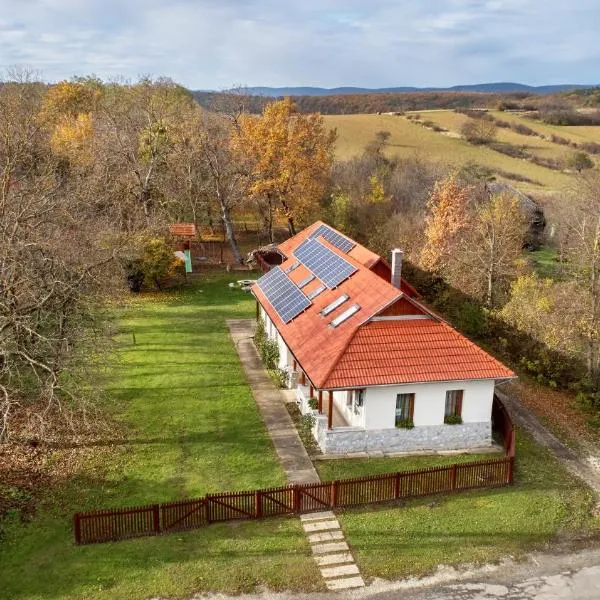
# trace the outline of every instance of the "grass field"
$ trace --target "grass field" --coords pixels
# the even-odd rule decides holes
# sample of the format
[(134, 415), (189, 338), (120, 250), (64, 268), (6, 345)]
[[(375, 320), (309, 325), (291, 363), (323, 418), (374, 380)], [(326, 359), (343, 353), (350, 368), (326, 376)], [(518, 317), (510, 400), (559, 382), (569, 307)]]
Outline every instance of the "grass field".
[[(403, 156), (417, 155), (459, 166), (471, 160), (492, 168), (524, 176), (540, 184), (526, 182), (514, 184), (524, 190), (560, 190), (569, 184), (570, 175), (533, 164), (522, 159), (509, 157), (484, 147), (476, 147), (459, 138), (461, 126), (469, 117), (447, 110), (419, 111), (423, 120), (429, 120), (449, 130), (449, 135), (426, 129), (401, 117), (386, 115), (325, 115), (327, 125), (337, 128), (338, 136), (336, 154), (342, 160), (361, 153), (366, 143), (373, 139), (376, 131), (387, 130), (392, 134), (388, 151), (390, 155)], [(523, 117), (517, 114), (498, 111), (490, 111), (495, 117), (506, 121), (524, 124), (545, 136), (553, 134), (578, 142), (593, 141), (600, 142), (600, 126), (554, 126)], [(525, 148), (530, 154), (560, 160), (566, 157), (574, 149), (534, 136), (527, 136), (505, 128), (499, 128), (497, 135), (498, 141)]]
[[(559, 160), (565, 157), (571, 150), (565, 147), (535, 136), (529, 136), (520, 134), (509, 128), (498, 128), (496, 136), (497, 141), (524, 148), (529, 153), (535, 155)], [(447, 110), (440, 110), (438, 111), (430, 111), (422, 115), (423, 120), (430, 120), (456, 134), (460, 135), (462, 126), (471, 119), (463, 114)], [(502, 119), (502, 115), (497, 118)], [(520, 122), (517, 118), (516, 122)]]
[[(393, 507), (341, 512), (338, 517), (363, 576), (391, 579), (434, 572), (438, 565), (480, 564), (495, 561), (507, 556), (519, 557), (533, 548), (543, 549), (558, 536), (568, 539), (582, 535), (598, 535), (599, 521), (589, 515), (594, 500), (588, 489), (571, 476), (543, 449), (519, 431), (517, 451), (516, 484), (510, 487), (409, 501), (400, 509)], [(337, 468), (332, 461), (325, 469), (330, 476)], [(346, 467), (341, 464), (340, 471), (347, 472)]]
[(216, 525), (194, 532), (76, 548), (72, 543), (71, 518), (74, 511), (116, 506), (137, 505), (203, 495), (212, 491), (281, 485), (286, 480), (250, 392), (224, 319), (252, 317), (255, 306), (250, 294), (228, 288), (228, 282), (240, 277), (218, 276), (201, 281), (188, 291), (171, 294), (149, 295), (132, 300), (126, 309), (119, 311), (121, 331), (118, 337), (118, 352), (108, 385), (107, 407), (127, 433), (124, 443), (106, 440), (76, 477), (46, 496), (32, 521), (23, 525), (15, 519), (5, 526), (5, 537), (0, 546), (0, 597), (13, 600), (71, 600), (89, 598), (101, 600), (137, 600), (156, 596), (179, 597), (206, 590), (239, 593), (263, 584), (275, 589), (313, 589), (322, 585), (306, 539), (296, 519)]
[[(365, 115), (324, 115), (325, 123), (331, 128), (336, 128), (338, 136), (336, 148), (336, 156), (341, 159), (347, 159), (361, 153), (367, 143), (374, 139), (376, 131), (385, 130), (391, 133), (388, 151), (389, 155), (406, 157), (415, 155), (459, 167), (470, 161), (485, 165), (492, 169), (499, 169), (524, 176), (541, 185), (525, 182), (514, 184), (522, 190), (558, 190), (567, 186), (570, 180), (569, 175), (542, 167), (521, 159), (510, 157), (487, 148), (470, 144), (464, 140), (429, 130), (402, 117), (386, 115), (363, 114)], [(424, 118), (434, 115), (434, 111), (423, 114)]]

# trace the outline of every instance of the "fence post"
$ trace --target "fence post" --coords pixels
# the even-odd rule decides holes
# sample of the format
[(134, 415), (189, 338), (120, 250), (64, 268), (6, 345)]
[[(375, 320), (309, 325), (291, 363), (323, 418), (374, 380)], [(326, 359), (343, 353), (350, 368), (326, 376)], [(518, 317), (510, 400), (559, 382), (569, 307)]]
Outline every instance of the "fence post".
[(456, 463), (452, 465), (451, 472), (451, 490), (455, 490), (456, 488), (456, 481), (457, 469), (457, 465)]
[(74, 532), (75, 542), (77, 545), (81, 544), (81, 522), (79, 513), (74, 514)]
[(508, 483), (512, 485), (513, 484), (514, 464), (514, 460), (515, 460), (514, 456), (509, 457), (508, 474)]
[(154, 504), (153, 507), (153, 529), (155, 533), (160, 533), (160, 505), (158, 504)]
[(292, 485), (293, 497), (293, 501), (294, 513), (299, 514), (301, 511), (301, 492), (299, 487), (297, 483)]
[(397, 472), (395, 477), (394, 486), (394, 495), (395, 499), (399, 499), (400, 495), (401, 476), (401, 472)]
[(209, 524), (211, 523), (210, 504), (209, 494), (206, 494), (204, 499), (205, 505), (205, 509), (206, 523)]
[(256, 491), (255, 494), (255, 518), (259, 519), (262, 518), (262, 499), (260, 491)]
[(335, 508), (337, 505), (338, 490), (339, 482), (338, 480), (334, 480), (331, 484), (330, 499), (330, 504), (331, 508)]

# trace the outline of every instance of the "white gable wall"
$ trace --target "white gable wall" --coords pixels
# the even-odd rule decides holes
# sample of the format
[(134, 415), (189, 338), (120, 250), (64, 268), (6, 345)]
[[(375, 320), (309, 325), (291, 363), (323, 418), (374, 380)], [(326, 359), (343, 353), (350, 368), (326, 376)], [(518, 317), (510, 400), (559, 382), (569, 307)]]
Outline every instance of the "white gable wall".
[(471, 381), (412, 384), (408, 385), (367, 387), (364, 410), (364, 427), (369, 430), (395, 428), (395, 415), (396, 395), (403, 393), (414, 393), (414, 426), (427, 426), (443, 424), (444, 420), (446, 390), (464, 389), (462, 411), (463, 423), (490, 422), (494, 388), (494, 380), (473, 380)]

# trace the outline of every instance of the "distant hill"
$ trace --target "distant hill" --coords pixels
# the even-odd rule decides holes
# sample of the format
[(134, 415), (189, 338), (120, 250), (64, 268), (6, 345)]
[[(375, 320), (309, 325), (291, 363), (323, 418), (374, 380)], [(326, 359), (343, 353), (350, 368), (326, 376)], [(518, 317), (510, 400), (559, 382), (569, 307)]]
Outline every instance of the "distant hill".
[(496, 82), (468, 85), (459, 85), (445, 88), (441, 87), (400, 87), (378, 88), (374, 89), (358, 87), (340, 87), (332, 88), (310, 87), (266, 87), (262, 86), (245, 88), (247, 93), (254, 95), (270, 97), (293, 96), (321, 96), (387, 93), (432, 92), (471, 92), (494, 93), (517, 93), (548, 94), (592, 87), (592, 85), (568, 84), (533, 86), (509, 82)]

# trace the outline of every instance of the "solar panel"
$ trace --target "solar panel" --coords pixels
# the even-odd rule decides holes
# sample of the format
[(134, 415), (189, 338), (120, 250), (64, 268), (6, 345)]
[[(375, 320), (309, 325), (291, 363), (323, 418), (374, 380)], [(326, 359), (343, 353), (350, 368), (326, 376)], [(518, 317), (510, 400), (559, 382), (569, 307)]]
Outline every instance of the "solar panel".
[(284, 323), (288, 323), (294, 318), (311, 305), (311, 302), (306, 296), (289, 278), (281, 268), (277, 266), (272, 269), (260, 278), (257, 282), (257, 284), (269, 301)]
[(297, 258), (318, 278), (329, 288), (333, 289), (350, 276), (357, 270), (352, 264), (332, 251), (317, 240), (313, 239), (307, 239), (298, 247), (294, 253)]
[(340, 234), (325, 224), (321, 224), (311, 235), (310, 238), (315, 239), (321, 236), (334, 246), (346, 253), (348, 253), (356, 244), (351, 240)]

